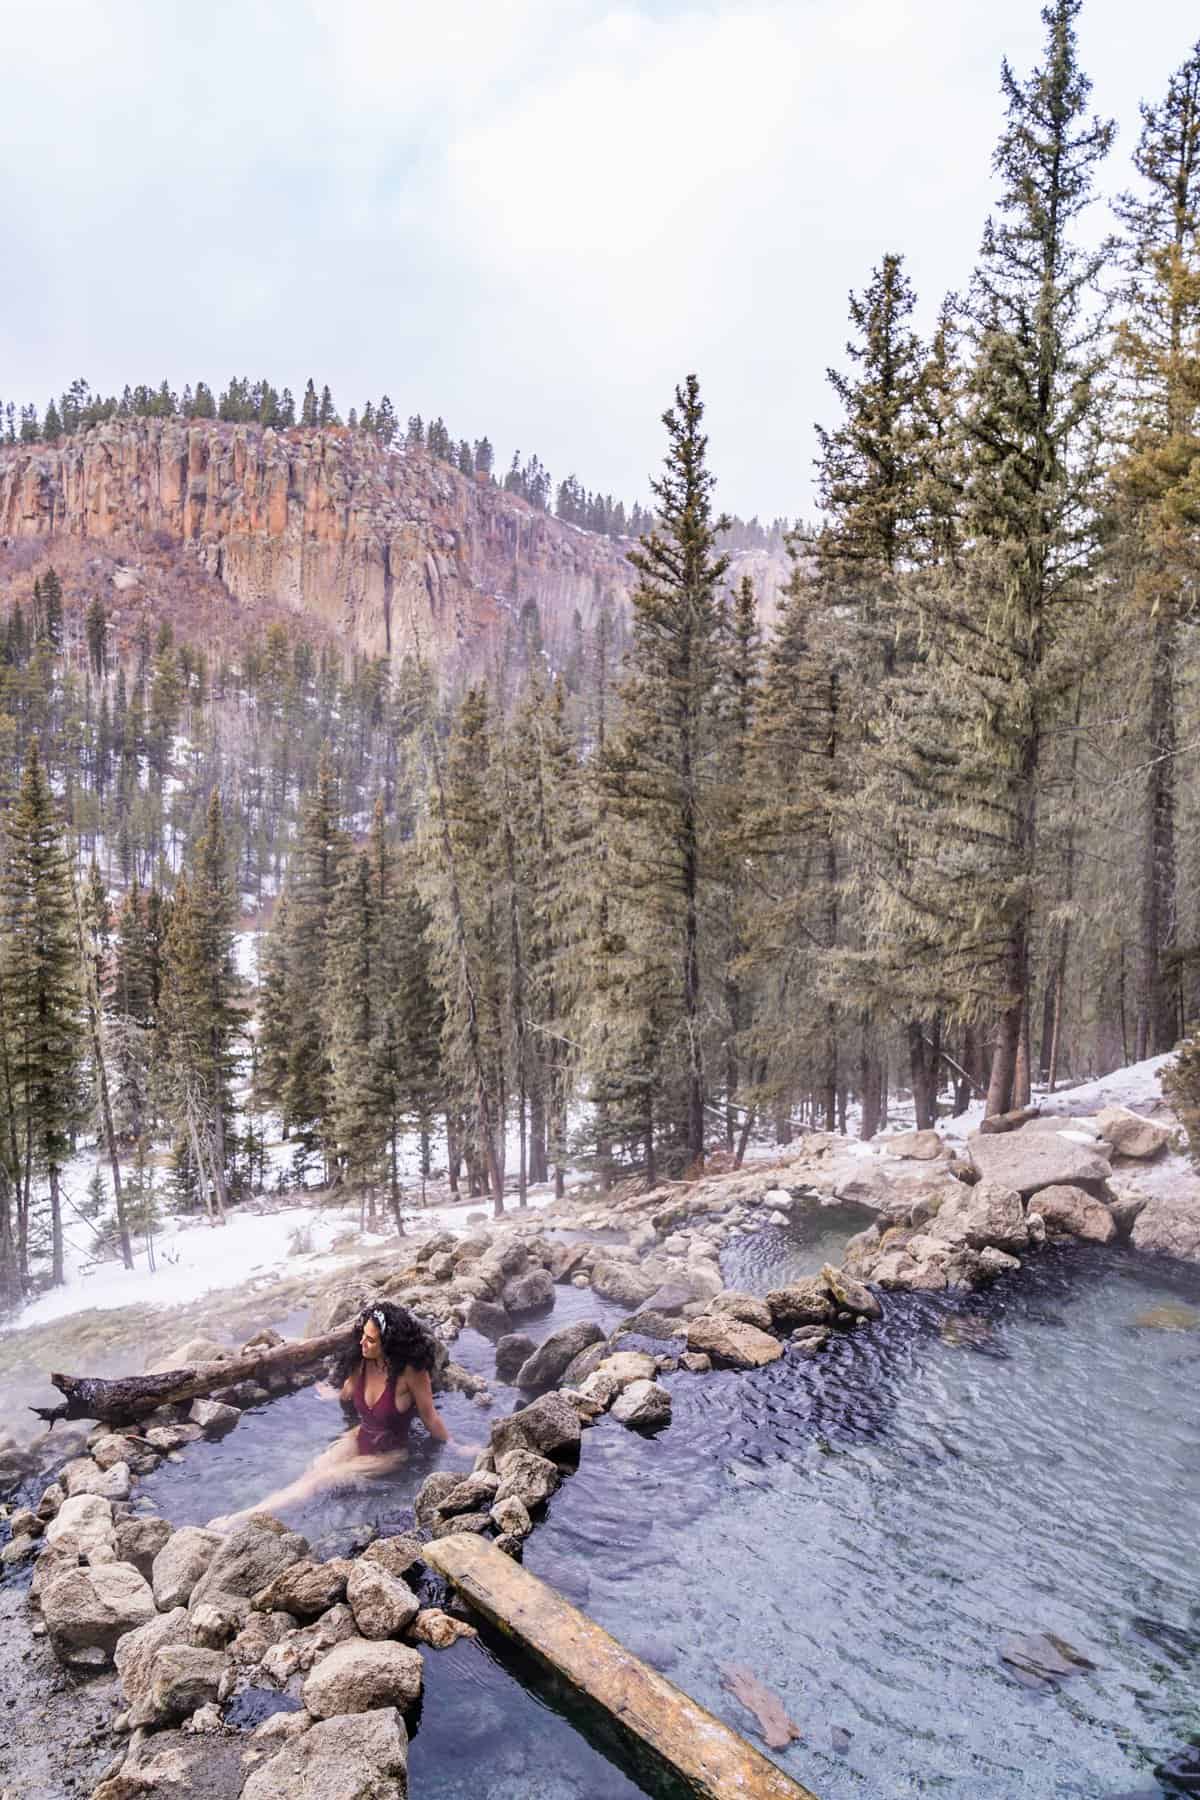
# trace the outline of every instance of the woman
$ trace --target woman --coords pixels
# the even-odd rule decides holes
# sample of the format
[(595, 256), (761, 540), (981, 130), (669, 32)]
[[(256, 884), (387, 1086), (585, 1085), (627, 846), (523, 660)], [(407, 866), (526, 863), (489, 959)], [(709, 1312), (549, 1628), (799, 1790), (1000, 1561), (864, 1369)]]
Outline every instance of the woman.
[(449, 1443), (449, 1432), (434, 1404), (430, 1378), (435, 1353), (433, 1340), (412, 1313), (386, 1300), (366, 1308), (357, 1321), (357, 1341), (336, 1364), (332, 1382), (319, 1382), (314, 1390), (323, 1398), (339, 1398), (345, 1407), (353, 1405), (359, 1423), (336, 1440), (299, 1479), (240, 1512), (211, 1521), (211, 1529), (227, 1529), (254, 1513), (272, 1513), (331, 1487), (364, 1477), (388, 1474), (404, 1464), (408, 1457), (407, 1440), (414, 1411), (436, 1442)]

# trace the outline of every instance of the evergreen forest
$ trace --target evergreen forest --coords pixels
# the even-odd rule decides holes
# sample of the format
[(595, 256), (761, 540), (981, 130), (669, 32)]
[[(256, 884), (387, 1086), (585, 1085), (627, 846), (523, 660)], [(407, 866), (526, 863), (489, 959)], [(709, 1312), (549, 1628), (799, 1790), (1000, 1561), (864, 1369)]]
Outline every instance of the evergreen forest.
[[(994, 156), (996, 199), (977, 257), (926, 336), (902, 248), (884, 248), (849, 300), (847, 340), (818, 433), (818, 522), (787, 530), (792, 579), (768, 632), (751, 579), (731, 579), (730, 549), (784, 533), (724, 516), (698, 377), (682, 379), (663, 417), (664, 456), (648, 508), (626, 509), (517, 456), (502, 484), (581, 529), (627, 536), (636, 580), (628, 609), (579, 632), (567, 665), (549, 666), (532, 621), (490, 681), (456, 685), (414, 662), (369, 661), (276, 624), (218, 656), (145, 613), (132, 637), (114, 629), (110, 596), (62, 581), (50, 546), (0, 600), (0, 1286), (7, 1299), (64, 1275), (64, 1233), (87, 1231), (128, 1262), (165, 1207), (221, 1216), (247, 1197), (302, 1181), (361, 1196), (365, 1216), (395, 1225), (433, 1174), (500, 1211), (580, 1165), (602, 1182), (676, 1179), (811, 1128), (873, 1137), (903, 1094), (919, 1127), (978, 1098), (992, 1115), (1025, 1107), (1035, 1086), (1080, 1079), (1166, 1051), (1200, 1022), (1200, 42), (1146, 105), (1107, 236), (1098, 230), (1097, 178), (1115, 143), (1077, 58), (1077, 0), (1051, 0), (1037, 67), (1002, 70), (1006, 113)], [(310, 382), (299, 406), (264, 383), (95, 402), (85, 384), (8, 426), (16, 440), (57, 439), (129, 410), (342, 430), (331, 395)], [(494, 481), (492, 449), (413, 419), (410, 444)], [(389, 443), (400, 429), (386, 397), (350, 421)], [(94, 1142), (88, 1191), (64, 1189), (64, 1169)]]

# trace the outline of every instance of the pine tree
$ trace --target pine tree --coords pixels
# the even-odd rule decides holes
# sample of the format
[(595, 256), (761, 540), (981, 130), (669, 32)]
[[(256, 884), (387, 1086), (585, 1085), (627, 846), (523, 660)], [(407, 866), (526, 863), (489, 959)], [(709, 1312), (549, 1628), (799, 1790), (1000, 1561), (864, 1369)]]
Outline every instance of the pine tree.
[(1188, 590), (1195, 564), (1195, 498), (1200, 469), (1200, 434), (1195, 420), (1200, 399), (1200, 42), (1172, 77), (1161, 103), (1142, 107), (1142, 130), (1134, 161), (1142, 186), (1119, 201), (1129, 273), (1118, 345), (1129, 390), (1125, 449), (1114, 473), (1118, 534), (1113, 561), (1133, 603), (1135, 624), (1146, 634), (1145, 793), (1142, 812), (1135, 1059), (1170, 1049), (1182, 1026), (1176, 950), (1177, 928), (1178, 693), (1181, 636), (1189, 609)]
[(716, 553), (716, 537), (727, 521), (714, 518), (698, 381), (693, 374), (675, 394), (675, 406), (663, 415), (669, 441), (662, 478), (652, 484), (659, 511), (658, 524), (631, 559), (641, 579), (633, 594), (633, 647), (623, 694), (624, 715), (620, 737), (608, 754), (604, 771), (610, 806), (620, 831), (628, 878), (626, 943), (632, 972), (644, 961), (645, 983), (634, 974), (630, 997), (640, 988), (649, 1009), (630, 1037), (640, 1045), (636, 1061), (659, 1063), (668, 1088), (672, 1060), (681, 1103), (666, 1098), (668, 1122), (687, 1161), (703, 1161), (706, 1094), (702, 981), (704, 915), (712, 872), (706, 801), (714, 778), (718, 716), (715, 702), (720, 624), (718, 589), (729, 559)]
[(27, 1276), (32, 1180), (35, 1165), (45, 1171), (49, 1189), (52, 1278), (57, 1285), (65, 1279), (60, 1177), (78, 1115), (82, 1042), (77, 959), (69, 864), (54, 804), (35, 738), (29, 743), (19, 795), (6, 823), (3, 874), (0, 883), (0, 953), (3, 959), (4, 1015), (9, 1085), (18, 1113), (19, 1143), (16, 1259), (23, 1279)]
[(311, 377), (307, 381), (302, 401), (300, 423), (302, 427), (315, 427), (318, 423), (319, 405), (313, 381)]

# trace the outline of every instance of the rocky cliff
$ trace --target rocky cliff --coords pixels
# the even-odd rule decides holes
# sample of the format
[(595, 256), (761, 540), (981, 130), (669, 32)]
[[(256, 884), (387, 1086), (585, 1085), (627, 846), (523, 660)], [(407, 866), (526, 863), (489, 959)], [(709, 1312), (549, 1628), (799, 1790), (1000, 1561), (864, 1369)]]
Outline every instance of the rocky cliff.
[[(552, 665), (566, 658), (579, 623), (589, 632), (606, 605), (622, 615), (634, 577), (622, 544), (561, 522), (488, 483), (469, 478), (422, 452), (379, 449), (369, 437), (340, 428), (276, 430), (210, 421), (138, 419), (112, 421), (54, 445), (0, 447), (0, 541), (86, 539), (125, 554), (152, 536), (159, 550), (169, 545), (219, 580), (246, 610), (307, 614), (364, 654), (395, 659), (418, 652), (444, 671), (490, 668), (508, 630), (532, 600)], [(764, 552), (743, 552), (734, 558), (730, 581), (749, 573), (757, 586), (764, 620), (771, 618), (787, 559)]]
[(590, 628), (605, 604), (621, 609), (633, 577), (620, 544), (561, 523), (489, 484), (475, 481), (420, 452), (382, 451), (363, 435), (339, 429), (285, 431), (215, 422), (140, 419), (110, 422), (55, 446), (13, 446), (0, 450), (0, 540), (82, 538), (136, 548), (139, 539), (166, 534), (248, 607), (284, 608), (316, 617), (365, 654), (398, 658), (417, 650), (443, 668), (483, 664), (529, 599), (535, 602), (550, 658), (566, 648), (576, 615)]

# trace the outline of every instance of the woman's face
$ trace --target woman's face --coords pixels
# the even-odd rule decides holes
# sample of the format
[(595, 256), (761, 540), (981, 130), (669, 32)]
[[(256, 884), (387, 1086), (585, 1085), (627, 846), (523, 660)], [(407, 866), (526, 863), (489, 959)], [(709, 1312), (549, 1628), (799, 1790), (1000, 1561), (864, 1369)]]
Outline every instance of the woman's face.
[(381, 1354), (382, 1342), (380, 1330), (374, 1319), (368, 1319), (362, 1330), (360, 1341), (360, 1351), (364, 1360), (371, 1361), (377, 1360)]

